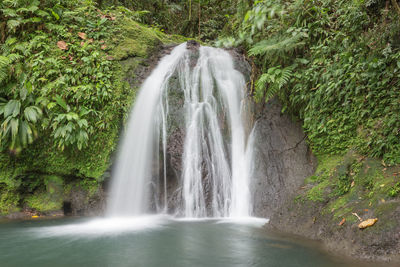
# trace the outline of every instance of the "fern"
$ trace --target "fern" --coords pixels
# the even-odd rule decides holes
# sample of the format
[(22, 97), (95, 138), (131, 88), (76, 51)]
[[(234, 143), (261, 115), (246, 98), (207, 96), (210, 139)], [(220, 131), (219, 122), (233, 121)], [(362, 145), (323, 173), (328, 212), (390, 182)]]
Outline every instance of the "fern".
[(268, 57), (272, 57), (278, 55), (284, 55), (304, 46), (305, 42), (302, 40), (307, 36), (301, 33), (297, 33), (291, 37), (287, 38), (279, 36), (279, 37), (273, 39), (265, 40), (261, 41), (257, 43), (249, 49), (249, 56), (258, 56), (260, 55)]
[(293, 65), (288, 67), (281, 69), (281, 66), (273, 67), (268, 69), (267, 73), (262, 74), (259, 78), (256, 83), (256, 93), (255, 95), (256, 101), (260, 101), (263, 97), (265, 100), (265, 102), (269, 101), (272, 97), (276, 96), (281, 90), (281, 89), (289, 83), (293, 75), (293, 69), (297, 66)]
[(9, 69), (10, 59), (9, 61), (8, 57), (0, 56), (0, 84), (7, 81), (9, 74)]

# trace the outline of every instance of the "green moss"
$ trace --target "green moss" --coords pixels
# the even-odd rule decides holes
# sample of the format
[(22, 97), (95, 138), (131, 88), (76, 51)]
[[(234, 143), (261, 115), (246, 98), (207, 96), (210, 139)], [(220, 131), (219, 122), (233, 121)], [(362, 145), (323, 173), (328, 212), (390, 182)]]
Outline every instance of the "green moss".
[(345, 216), (345, 218), (347, 223), (351, 223), (350, 224), (354, 223), (358, 223), (359, 221), (357, 217), (355, 216), (350, 212)]
[(56, 198), (52, 195), (54, 194), (50, 194), (47, 192), (36, 192), (36, 193), (26, 198), (25, 199), (25, 203), (28, 207), (40, 212), (50, 211), (54, 210), (58, 210), (62, 208), (62, 202), (63, 204), (62, 198)]
[[(332, 221), (332, 225), (337, 225), (342, 218), (346, 219), (346, 224), (354, 224), (358, 223), (358, 218), (351, 213), (356, 213), (362, 217), (366, 212), (379, 219), (379, 225), (367, 231), (384, 231), (394, 227), (394, 222), (391, 220), (392, 214), (399, 206), (398, 202), (388, 200), (390, 190), (396, 190), (399, 183), (395, 175), (398, 171), (400, 167), (396, 166), (387, 168), (383, 166), (380, 160), (368, 158), (362, 158), (353, 153), (348, 153), (341, 157), (334, 156), (334, 160), (329, 160), (331, 156), (323, 156), (319, 166), (316, 174), (307, 179), (307, 184), (314, 186), (302, 195), (297, 196), (296, 200), (309, 200), (320, 203), (322, 209), (321, 216), (331, 216)], [(338, 194), (341, 185), (346, 187)]]
[(132, 20), (126, 18), (121, 22), (120, 37), (119, 35), (118, 45), (112, 50), (111, 55), (117, 60), (119, 60), (134, 56), (139, 57), (147, 58), (150, 52), (151, 52), (158, 46), (162, 44), (179, 43), (186, 41), (188, 39), (181, 36), (175, 35), (167, 35), (155, 28), (150, 28)]
[(343, 160), (343, 156), (335, 155), (331, 155), (325, 154), (327, 155), (318, 154), (320, 155), (317, 155), (318, 164), (316, 172), (317, 176), (318, 175), (325, 172), (332, 173), (335, 167), (339, 165), (339, 163)]
[(349, 197), (347, 196), (341, 196), (335, 200), (330, 202), (328, 206), (325, 208), (326, 212), (336, 212), (341, 209), (345, 207), (349, 202)]
[(19, 200), (19, 195), (15, 192), (11, 190), (7, 189), (3, 189), (1, 190), (0, 199), (0, 215), (7, 214), (13, 212), (19, 211), (19, 206), (18, 208)]
[(375, 212), (376, 216), (381, 217), (379, 216), (383, 216), (387, 214), (390, 214), (399, 207), (399, 204), (394, 202), (384, 202), (386, 203), (381, 203), (376, 207)]
[(324, 181), (315, 186), (308, 191), (306, 195), (307, 199), (316, 202), (314, 201), (318, 201), (322, 202), (326, 200), (327, 195), (325, 191), (326, 189), (329, 185), (329, 180), (324, 180)]
[(93, 196), (97, 193), (98, 190), (100, 185), (99, 185), (98, 181), (94, 180), (87, 179), (83, 180), (80, 183), (81, 188), (88, 192), (88, 196), (89, 198)]

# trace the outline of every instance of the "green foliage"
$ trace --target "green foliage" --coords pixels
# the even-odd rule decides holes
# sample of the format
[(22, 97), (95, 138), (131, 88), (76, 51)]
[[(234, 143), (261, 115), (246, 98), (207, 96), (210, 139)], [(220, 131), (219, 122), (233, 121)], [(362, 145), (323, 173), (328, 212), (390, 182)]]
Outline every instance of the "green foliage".
[[(364, 155), (383, 158), (386, 164), (400, 163), (400, 94), (398, 89), (400, 73), (400, 43), (398, 37), (400, 30), (400, 19), (394, 7), (385, 5), (382, 1), (318, 1), (296, 0), (291, 1), (271, 0), (257, 1), (242, 17), (242, 21), (229, 37), (220, 39), (217, 43), (221, 45), (243, 45), (253, 58), (261, 73), (255, 92), (255, 97), (259, 100), (267, 95), (266, 100), (275, 95), (279, 96), (287, 110), (303, 120), (303, 126), (308, 135), (312, 149), (317, 153), (341, 154), (350, 148), (354, 148)], [(283, 86), (271, 84), (271, 69), (284, 69), (295, 65), (290, 76)]]
[[(0, 109), (2, 117), (1, 132), (1, 141), (11, 148), (19, 151), (34, 140), (37, 136), (51, 134), (55, 144), (61, 149), (68, 147), (81, 149), (86, 146), (90, 135), (94, 133), (94, 128), (108, 131), (118, 126), (118, 120), (110, 120), (110, 112), (119, 117), (115, 99), (111, 93), (115, 76), (112, 72), (116, 69), (105, 53), (113, 46), (112, 33), (117, 30), (114, 14), (104, 14), (96, 10), (91, 1), (68, 1), (62, 5), (51, 1), (44, 3), (34, 1), (26, 8), (25, 1), (5, 1), (0, 4), (0, 10), (7, 21), (6, 38), (1, 48), (3, 55), (0, 59), (0, 79), (7, 82), (0, 96), (3, 100)], [(4, 73), (4, 58), (8, 59), (8, 73)], [(62, 105), (68, 102), (70, 106)]]
[[(148, 27), (136, 22), (145, 19), (147, 12), (129, 10), (122, 7), (98, 10), (94, 1), (87, 0), (51, 1), (36, 1), (12, 0), (0, 2), (0, 196), (0, 213), (8, 213), (25, 206), (41, 211), (60, 208), (63, 196), (52, 194), (55, 183), (48, 175), (54, 176), (65, 181), (61, 186), (67, 187), (71, 178), (92, 196), (104, 179), (103, 173), (109, 168), (111, 155), (115, 149), (120, 128), (130, 109), (138, 85), (132, 82), (136, 68), (145, 64), (146, 58), (160, 45), (181, 42), (184, 38), (176, 36), (168, 36), (158, 29)], [(129, 66), (129, 74), (120, 61), (128, 57), (134, 57), (135, 64)], [(137, 42), (133, 46), (129, 41)]]
[(126, 1), (108, 0), (103, 1), (98, 1), (103, 7), (111, 4), (125, 6), (118, 9), (125, 11), (126, 16), (136, 21), (157, 27), (163, 32), (182, 35), (191, 38), (197, 38), (203, 41), (208, 41), (216, 39), (219, 33), (227, 24), (231, 16), (235, 15), (236, 10), (242, 7), (245, 1), (241, 0), (174, 0), (130, 0)]
[(40, 212), (50, 211), (55, 210), (60, 210), (62, 207), (62, 199), (53, 199), (51, 195), (47, 192), (38, 192), (26, 198), (25, 199), (25, 203), (28, 207)]
[[(263, 97), (266, 102), (279, 93), (282, 88), (287, 84), (288, 84), (293, 74), (293, 69), (297, 66), (293, 65), (282, 69), (281, 66), (273, 67), (268, 69), (266, 73), (262, 74), (256, 82), (255, 90), (255, 100), (260, 101)], [(264, 88), (267, 86), (267, 89)]]
[(7, 81), (8, 77), (9, 68), (10, 60), (9, 61), (8, 57), (2, 56), (0, 56), (0, 86), (3, 83)]
[(6, 188), (2, 188), (0, 187), (1, 192), (2, 192), (0, 196), (0, 215), (5, 214), (9, 214), (7, 213), (18, 211), (19, 197), (19, 195), (14, 191), (10, 189)]
[(2, 118), (2, 122), (0, 126), (0, 145), (4, 142), (10, 144), (10, 149), (18, 149), (32, 143), (37, 134), (37, 125), (42, 117), (42, 109), (36, 104), (32, 93), (33, 89), (32, 85), (29, 81), (24, 87), (19, 90), (19, 95), (15, 99), (7, 100), (0, 98), (0, 115)]
[(324, 202), (328, 196), (325, 191), (326, 189), (330, 184), (328, 180), (325, 180), (313, 187), (308, 191), (306, 196), (308, 200), (315, 202)]
[(388, 196), (393, 197), (399, 196), (398, 195), (400, 192), (400, 182), (398, 182), (398, 183), (394, 185), (394, 186), (390, 188), (388, 192)]

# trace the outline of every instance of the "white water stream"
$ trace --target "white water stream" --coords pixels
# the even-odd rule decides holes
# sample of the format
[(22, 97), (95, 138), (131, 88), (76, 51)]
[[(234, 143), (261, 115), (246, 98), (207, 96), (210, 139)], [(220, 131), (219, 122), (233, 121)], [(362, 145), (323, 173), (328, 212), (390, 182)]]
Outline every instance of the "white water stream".
[[(149, 195), (154, 193), (154, 180), (161, 184), (156, 186), (162, 189), (163, 201), (155, 205), (160, 213), (168, 212), (168, 195), (167, 158), (169, 113), (170, 109), (168, 95), (171, 84), (169, 80), (174, 76), (180, 80), (174, 85), (184, 92), (184, 105), (182, 115), (185, 122), (185, 136), (182, 160), (182, 173), (176, 189), (180, 198), (178, 216), (199, 218), (208, 217), (246, 217), (251, 215), (251, 206), (249, 186), (249, 166), (251, 154), (251, 145), (247, 145), (242, 112), (242, 105), (246, 85), (243, 75), (235, 69), (231, 55), (225, 50), (208, 47), (200, 47), (197, 60), (193, 65), (193, 58), (196, 53), (184, 43), (174, 48), (170, 55), (164, 57), (142, 86), (135, 102), (121, 146), (112, 180), (109, 204), (107, 212), (109, 216), (136, 216), (150, 213), (152, 204), (150, 200), (155, 198)], [(154, 166), (161, 165), (163, 172), (161, 179), (154, 179)]]

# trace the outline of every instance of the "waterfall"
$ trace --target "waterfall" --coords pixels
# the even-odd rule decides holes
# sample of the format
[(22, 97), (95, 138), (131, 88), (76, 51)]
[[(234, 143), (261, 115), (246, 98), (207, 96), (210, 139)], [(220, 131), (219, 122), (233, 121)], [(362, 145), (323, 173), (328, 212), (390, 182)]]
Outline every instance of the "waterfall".
[(169, 100), (171, 92), (181, 92), (183, 106), (178, 115), (182, 117), (184, 133), (181, 174), (174, 188), (178, 201), (175, 208), (176, 215), (186, 217), (241, 217), (250, 216), (251, 206), (249, 186), (249, 170), (252, 146), (245, 133), (242, 108), (246, 85), (243, 75), (235, 69), (232, 57), (226, 50), (202, 46), (197, 49), (190, 48), (184, 43), (174, 48), (171, 53), (163, 58), (141, 87), (129, 119), (127, 128), (122, 142), (113, 173), (108, 211), (108, 216), (136, 216), (153, 211), (163, 213), (169, 210), (169, 187), (167, 153), (168, 142), (172, 127), (170, 111), (173, 107)]

